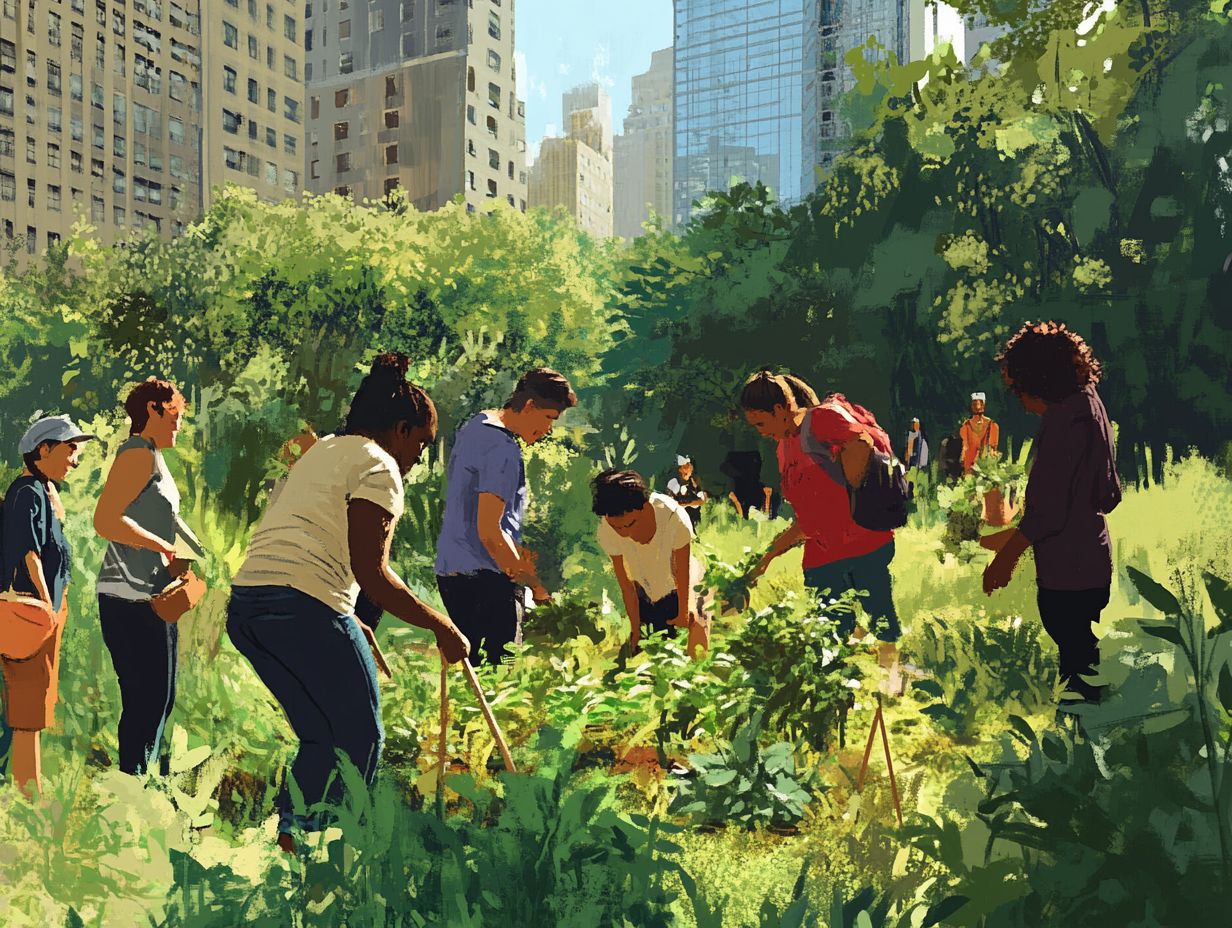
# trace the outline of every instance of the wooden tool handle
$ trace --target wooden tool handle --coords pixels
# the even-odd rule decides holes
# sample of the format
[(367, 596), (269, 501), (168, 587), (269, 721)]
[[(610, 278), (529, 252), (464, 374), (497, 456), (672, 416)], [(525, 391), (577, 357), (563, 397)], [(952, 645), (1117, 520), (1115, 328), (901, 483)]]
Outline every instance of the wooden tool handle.
[(464, 658), (462, 662), (463, 669), (469, 683), (478, 700), (485, 719), (501, 753), (507, 771), (513, 773), (517, 771), (512, 758), (507, 743), (494, 717), (490, 707), (483, 693), (473, 667), (468, 659)]

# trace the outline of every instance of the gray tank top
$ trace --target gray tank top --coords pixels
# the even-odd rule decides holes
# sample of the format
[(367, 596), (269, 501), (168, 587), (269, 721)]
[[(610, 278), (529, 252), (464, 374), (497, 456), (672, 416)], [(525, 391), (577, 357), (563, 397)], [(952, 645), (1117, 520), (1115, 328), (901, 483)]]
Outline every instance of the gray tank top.
[[(172, 580), (160, 553), (109, 541), (103, 560), (97, 587), (97, 593), (131, 601), (143, 601), (162, 591)], [(125, 510), (124, 515), (148, 532), (172, 544), (176, 540), (180, 494), (159, 450), (148, 439), (133, 435), (120, 446), (117, 456), (133, 448), (144, 448), (154, 451), (154, 467), (149, 480), (137, 497)]]

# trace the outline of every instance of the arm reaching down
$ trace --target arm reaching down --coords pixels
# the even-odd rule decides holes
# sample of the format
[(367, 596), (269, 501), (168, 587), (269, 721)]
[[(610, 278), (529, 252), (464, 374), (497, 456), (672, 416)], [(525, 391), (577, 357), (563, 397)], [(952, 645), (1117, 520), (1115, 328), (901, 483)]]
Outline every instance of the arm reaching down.
[(352, 572), (364, 593), (378, 607), (405, 622), (429, 630), (435, 634), (438, 646), (448, 661), (455, 662), (468, 657), (470, 649), (469, 642), (448, 617), (424, 603), (414, 596), (387, 562), (393, 523), (392, 515), (373, 502), (354, 498), (348, 505), (348, 545)]

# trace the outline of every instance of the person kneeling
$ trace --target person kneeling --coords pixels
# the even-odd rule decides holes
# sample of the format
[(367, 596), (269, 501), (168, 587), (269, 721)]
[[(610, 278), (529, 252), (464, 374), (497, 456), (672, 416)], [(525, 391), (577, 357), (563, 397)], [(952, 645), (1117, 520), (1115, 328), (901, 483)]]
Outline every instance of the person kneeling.
[(670, 626), (688, 628), (687, 652), (693, 657), (708, 650), (710, 626), (700, 596), (694, 591), (701, 578), (700, 562), (692, 556), (693, 529), (686, 510), (668, 496), (649, 492), (642, 477), (634, 471), (607, 470), (593, 480), (593, 512), (601, 518), (597, 534), (600, 546), (610, 557), (631, 627), (630, 652), (636, 653), (644, 625), (652, 631), (665, 631)]

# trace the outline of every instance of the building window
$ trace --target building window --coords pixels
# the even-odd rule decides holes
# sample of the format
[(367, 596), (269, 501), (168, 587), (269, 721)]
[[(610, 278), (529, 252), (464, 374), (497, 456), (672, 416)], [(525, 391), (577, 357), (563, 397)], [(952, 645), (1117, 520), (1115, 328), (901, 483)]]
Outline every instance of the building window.
[(319, 118), (320, 112), (320, 100), (319, 96), (310, 96), (310, 118), (315, 119)]
[(499, 15), (494, 12), (490, 12), (488, 22), (488, 32), (490, 37), (499, 40), (501, 37), (501, 27)]
[(300, 122), (300, 105), (299, 101), (289, 97), (284, 97), (284, 117), (289, 120), (296, 123)]
[(384, 26), (384, 11), (379, 10), (371, 10), (369, 16), (369, 33), (382, 31)]
[(260, 96), (259, 91), (259, 86), (256, 80), (249, 78), (247, 81), (247, 97), (250, 103), (259, 103)]
[(385, 155), (385, 164), (398, 164), (398, 147), (397, 143), (392, 145), (386, 146), (384, 155)]
[(236, 27), (229, 22), (223, 21), (224, 45), (233, 49), (238, 49), (238, 31)]
[(271, 112), (276, 112), (277, 106), (277, 96), (276, 91), (272, 88), (267, 88), (267, 97), (266, 101), (267, 109)]
[(340, 52), (339, 59), (339, 73), (344, 74), (352, 73), (353, 69), (353, 54), (349, 51)]
[(492, 169), (499, 170), (501, 161), (499, 152), (493, 149), (489, 149), (489, 165)]
[(0, 200), (7, 201), (15, 201), (16, 197), (16, 176), (10, 173), (0, 172)]
[(507, 167), (507, 173), (510, 180), (514, 179), (515, 175), (515, 167), (513, 161), (509, 161)]
[(126, 209), (120, 206), (113, 206), (113, 225), (120, 227), (124, 227), (126, 223)]
[[(224, 73), (223, 87), (226, 92), (236, 94), (237, 71), (225, 65), (223, 69)], [(254, 82), (250, 81), (250, 89)]]
[(30, 208), (35, 208), (36, 204), (36, 181), (32, 178), (27, 179), (27, 203)]
[(266, 127), (265, 138), (267, 147), (273, 148), (277, 148), (277, 133), (275, 129), (271, 127)]
[(452, 38), (452, 28), (446, 25), (437, 25), (435, 32), (435, 36), (436, 44), (438, 49), (449, 44)]
[(350, 104), (350, 88), (345, 88), (335, 92), (335, 108), (343, 108)]
[(224, 147), (224, 160), (227, 167), (237, 171), (243, 170), (244, 161), (244, 153), (228, 147)]
[(289, 15), (284, 15), (284, 36), (288, 39), (294, 42), (297, 38), (297, 28), (295, 19)]
[(36, 146), (35, 139), (30, 136), (26, 136), (26, 162), (30, 164), (37, 164), (36, 155)]
[(122, 194), (126, 192), (126, 176), (124, 172), (116, 168), (113, 168), (113, 191)]
[(475, 71), (473, 67), (468, 67), (467, 72), (467, 92), (474, 92), (476, 88), (476, 82)]
[(15, 153), (15, 134), (12, 129), (0, 127), (0, 157), (14, 157)]
[(278, 182), (278, 169), (276, 164), (271, 162), (265, 162), (265, 173), (264, 177), (265, 183), (271, 186), (276, 186)]
[(471, 156), (475, 156), (477, 152), (473, 140), (467, 139), (467, 153)]
[(169, 117), (168, 121), (169, 137), (170, 141), (175, 144), (183, 144), (184, 140), (184, 125), (182, 120), (177, 117)]
[(386, 99), (396, 96), (399, 92), (397, 76), (387, 76), (385, 80), (385, 95)]
[(351, 158), (350, 153), (340, 153), (336, 155), (336, 164), (335, 169), (336, 173), (342, 173), (349, 172), (351, 168)]
[(395, 109), (393, 110), (386, 110), (384, 113), (384, 125), (386, 129), (391, 129), (398, 128), (400, 123), (400, 112)]
[(283, 169), (283, 187), (286, 192), (291, 195), (295, 194), (300, 185), (300, 177), (297, 171)]
[(414, 35), (410, 33), (406, 33), (401, 36), (401, 52), (403, 58), (411, 58), (415, 57), (415, 46)]
[(494, 50), (488, 50), (487, 61), (488, 65), (492, 70), (500, 72), (501, 64), (501, 56)]
[(467, 105), (467, 122), (475, 126), (476, 122), (476, 111), (474, 105)]
[(56, 96), (62, 95), (61, 71), (60, 65), (52, 62), (48, 62), (47, 69), (47, 84), (49, 93)]
[(384, 192), (386, 196), (388, 196), (395, 192), (400, 187), (399, 178), (395, 177), (385, 178), (384, 185)]
[(297, 151), (297, 137), (290, 134), (284, 134), (284, 152), (291, 155), (295, 155)]
[(351, 23), (349, 19), (340, 21), (338, 28), (338, 36), (340, 40), (349, 39), (351, 35)]
[(296, 59), (289, 56), (284, 56), (284, 75), (294, 80), (298, 80), (298, 67)]
[(486, 120), (486, 127), (489, 134), (494, 138), (498, 137), (498, 128), (496, 119), (492, 116), (488, 116)]
[(467, 188), (473, 191), (476, 189), (476, 179), (474, 171), (467, 170)]
[(319, 160), (314, 160), (310, 162), (310, 178), (315, 179), (319, 179)]
[(254, 120), (248, 120), (248, 136), (250, 140), (256, 140), (258, 133), (258, 123)]
[(494, 198), (498, 196), (497, 182), (491, 179), (487, 181), (487, 197)]
[(313, 51), (313, 29), (305, 29), (305, 37), (304, 41), (305, 51)]
[(412, 20), (414, 16), (415, 5), (414, 0), (402, 0), (401, 5), (401, 19), (404, 23)]
[(247, 41), (248, 51), (249, 57), (254, 60), (259, 59), (259, 45), (255, 35), (249, 34)]
[(496, 83), (489, 83), (488, 88), (488, 97), (490, 106), (499, 109), (501, 100), (501, 89)]
[(91, 206), (91, 221), (97, 224), (101, 224), (105, 219), (105, 202), (103, 198), (98, 196), (93, 196)]
[(349, 138), (349, 122), (345, 121), (341, 122), (336, 122), (333, 128), (335, 141), (345, 140), (345, 139)]
[(71, 150), (70, 153), (70, 166), (72, 171), (76, 173), (83, 173), (83, 157), (80, 152)]
[(224, 109), (223, 112), (223, 125), (224, 131), (230, 134), (237, 134), (241, 119), (240, 114)]
[(334, 188), (334, 193), (339, 196), (344, 197), (350, 197), (350, 186), (339, 186)]
[(266, 61), (268, 69), (273, 70), (275, 66), (275, 52), (272, 45), (268, 45), (266, 48)]

